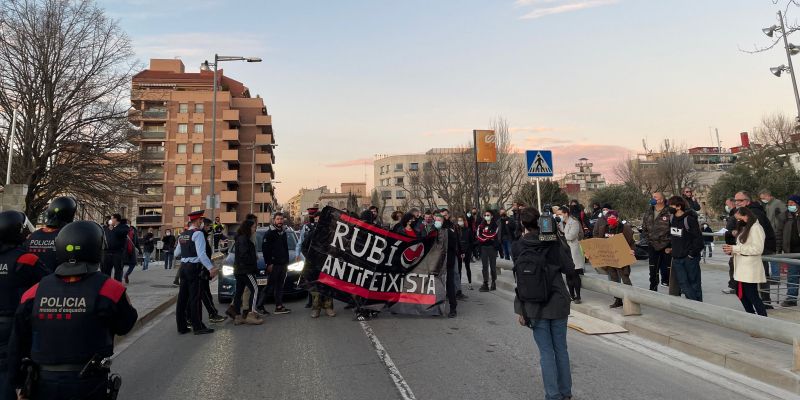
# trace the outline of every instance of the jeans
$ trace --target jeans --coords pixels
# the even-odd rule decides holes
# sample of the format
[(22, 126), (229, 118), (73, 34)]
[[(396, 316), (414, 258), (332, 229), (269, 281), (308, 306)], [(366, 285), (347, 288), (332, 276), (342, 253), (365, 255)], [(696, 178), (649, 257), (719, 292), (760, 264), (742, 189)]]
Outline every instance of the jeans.
[(800, 283), (800, 266), (796, 265), (789, 265), (787, 283), (788, 290), (786, 295), (788, 296), (787, 300), (796, 301), (798, 294), (798, 286)]
[(130, 264), (128, 265), (127, 266), (127, 270), (125, 274), (125, 277), (129, 277), (135, 268), (136, 266), (136, 264)]
[(482, 264), (482, 268), (483, 278), (484, 284), (488, 283), (489, 276), (491, 276), (491, 281), (495, 282), (497, 278), (496, 265), (497, 255), (497, 251), (494, 246), (481, 246), (480, 248)]
[(540, 362), (543, 381), (547, 400), (560, 400), (566, 397), (572, 397), (572, 383), (569, 356), (567, 346), (567, 319), (550, 320), (540, 319), (533, 322), (533, 337), (540, 353)]
[(650, 247), (649, 252), (649, 265), (650, 291), (656, 291), (659, 283), (659, 278), (661, 284), (669, 284), (669, 268), (671, 260), (671, 256), (662, 249), (661, 251), (657, 251)]
[(746, 312), (753, 314), (757, 314), (766, 317), (767, 315), (766, 308), (759, 295), (758, 290), (758, 283), (752, 283), (738, 282), (738, 287), (737, 294)]
[(503, 240), (502, 241), (502, 255), (504, 259), (509, 260), (511, 259), (511, 240), (505, 239)]
[(266, 287), (263, 291), (258, 301), (257, 306), (259, 307), (263, 307), (269, 294), (273, 294), (276, 309), (283, 305), (282, 300), (284, 286), (287, 274), (287, 265), (272, 265), (272, 271), (269, 275), (268, 283)]
[(702, 295), (701, 272), (699, 264), (699, 258), (686, 257), (682, 258), (673, 258), (673, 271), (676, 275), (677, 280), (682, 293), (684, 293), (687, 299), (703, 302)]
[(164, 261), (164, 265), (165, 269), (171, 269), (173, 268), (174, 258), (174, 252), (170, 251), (168, 252), (164, 252), (163, 255)]
[(153, 252), (144, 251), (143, 256), (143, 270), (147, 270), (149, 266), (151, 254)]

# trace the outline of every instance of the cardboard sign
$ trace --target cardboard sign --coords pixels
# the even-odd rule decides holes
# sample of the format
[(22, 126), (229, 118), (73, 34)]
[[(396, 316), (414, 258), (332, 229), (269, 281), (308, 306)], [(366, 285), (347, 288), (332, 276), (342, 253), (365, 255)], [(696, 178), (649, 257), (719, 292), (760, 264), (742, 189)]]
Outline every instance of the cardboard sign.
[(637, 261), (631, 253), (630, 247), (622, 234), (618, 234), (610, 238), (594, 238), (580, 241), (582, 249), (593, 267), (604, 267), (604, 266), (619, 268), (632, 265)]

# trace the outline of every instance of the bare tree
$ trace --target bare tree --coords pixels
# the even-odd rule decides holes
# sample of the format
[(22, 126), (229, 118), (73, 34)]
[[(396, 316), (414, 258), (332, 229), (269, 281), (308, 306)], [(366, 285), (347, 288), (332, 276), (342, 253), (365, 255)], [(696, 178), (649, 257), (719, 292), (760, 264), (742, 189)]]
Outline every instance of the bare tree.
[[(22, 115), (12, 138), (15, 147), (13, 181), (27, 184), (26, 213), (34, 218), (44, 210), (49, 200), (58, 195), (70, 194), (99, 203), (110, 203), (135, 185), (135, 166), (136, 155), (128, 141), (128, 88), (135, 66), (133, 60), (134, 53), (129, 39), (116, 22), (110, 19), (90, 0), (5, 0), (0, 5), (0, 108), (6, 112), (0, 116), (0, 122), (10, 126), (11, 111), (16, 107)], [(0, 159), (7, 160), (9, 144), (5, 135), (0, 135)]]
[[(494, 192), (496, 196), (494, 205), (498, 208), (503, 207), (512, 200), (527, 176), (525, 164), (520, 154), (515, 153), (511, 142), (511, 138), (508, 121), (502, 117), (498, 117), (490, 123), (490, 129), (495, 131), (497, 150), (497, 162), (488, 166), (485, 176), (481, 177), (486, 187)], [(491, 202), (487, 198), (485, 204)]]
[(663, 155), (659, 158), (656, 170), (658, 175), (662, 180), (663, 189), (669, 191), (674, 194), (680, 194), (683, 187), (695, 185), (697, 178), (697, 174), (694, 168), (693, 160), (686, 150), (686, 149), (678, 146), (668, 139), (665, 139), (661, 145), (660, 152)]
[(649, 168), (644, 166), (637, 160), (628, 159), (617, 164), (614, 168), (614, 172), (618, 179), (622, 182), (638, 189), (644, 194), (650, 194), (659, 191), (665, 190), (664, 180), (660, 178), (658, 173), (657, 168)]

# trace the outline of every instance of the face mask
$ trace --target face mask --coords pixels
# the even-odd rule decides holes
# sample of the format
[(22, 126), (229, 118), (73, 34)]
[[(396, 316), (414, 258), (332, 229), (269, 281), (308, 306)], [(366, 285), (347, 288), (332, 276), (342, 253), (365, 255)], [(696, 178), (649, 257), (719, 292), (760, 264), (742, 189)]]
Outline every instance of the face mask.
[(508, 214), (508, 216), (513, 216), (514, 215), (513, 211), (509, 211)]
[(113, 220), (109, 220), (108, 223), (108, 225), (113, 225)]
[(793, 213), (797, 212), (798, 207), (796, 206), (787, 206), (788, 211), (792, 212)]
[(605, 216), (609, 213), (608, 212), (607, 210), (603, 210), (602, 213), (603, 216)]
[(732, 210), (733, 209), (729, 206), (727, 204), (724, 208), (726, 212), (726, 213), (730, 213)]
[(166, 232), (166, 236), (171, 236), (171, 232)]
[(653, 198), (650, 201), (650, 205), (653, 206), (657, 205), (657, 200)]
[(761, 202), (764, 204), (766, 204), (770, 201), (766, 200), (763, 200), (762, 198)]
[(612, 216), (612, 217), (608, 219), (608, 225), (613, 228), (616, 228), (618, 224), (618, 218)]
[(485, 216), (484, 218), (487, 222), (491, 222), (492, 218), (491, 216)]
[(672, 214), (676, 214), (677, 210), (676, 208), (670, 208), (669, 213)]
[(458, 226), (462, 227), (464, 226), (464, 222), (463, 221), (459, 221), (457, 222)]
[(443, 224), (443, 222), (441, 221), (434, 221), (434, 224), (433, 224), (436, 229), (441, 229)]
[(472, 216), (472, 214), (468, 212), (466, 215), (468, 218)]

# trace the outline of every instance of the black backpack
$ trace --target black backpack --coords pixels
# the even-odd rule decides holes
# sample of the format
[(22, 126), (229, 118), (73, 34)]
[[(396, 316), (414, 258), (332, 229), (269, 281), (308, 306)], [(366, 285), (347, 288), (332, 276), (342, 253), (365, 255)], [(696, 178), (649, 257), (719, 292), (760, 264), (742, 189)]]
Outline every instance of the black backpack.
[(518, 298), (523, 302), (546, 304), (550, 299), (555, 291), (553, 284), (554, 277), (559, 270), (558, 266), (548, 264), (546, 255), (550, 248), (545, 246), (529, 247), (526, 246), (516, 258), (513, 269), (515, 274), (517, 283), (516, 292)]

